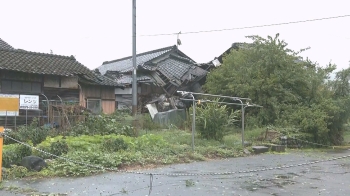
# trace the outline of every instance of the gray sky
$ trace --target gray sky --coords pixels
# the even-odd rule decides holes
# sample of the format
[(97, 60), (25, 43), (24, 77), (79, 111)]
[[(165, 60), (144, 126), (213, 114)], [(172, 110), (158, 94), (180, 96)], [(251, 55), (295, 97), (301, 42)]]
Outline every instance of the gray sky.
[[(132, 39), (131, 35), (132, 27), (131, 22), (132, 0), (126, 0), (49, 0), (0, 0), (0, 37), (14, 47), (30, 51), (49, 53), (51, 49), (55, 54), (76, 56), (77, 60), (91, 69), (98, 67), (104, 62), (132, 55)], [(287, 1), (275, 0), (248, 0), (242, 1), (226, 0), (137, 0), (137, 52), (139, 53), (176, 44), (176, 35), (166, 36), (141, 36), (139, 35), (183, 32), (213, 30), (287, 22), (344, 15), (349, 15), (350, 2), (343, 0), (302, 0)], [(248, 35), (273, 36), (277, 33), (288, 43), (291, 49), (298, 50), (302, 48), (311, 47), (311, 49), (303, 54), (323, 66), (330, 62), (337, 64), (338, 69), (349, 67), (350, 54), (349, 50), (350, 40), (350, 17), (303, 23), (251, 29), (180, 35), (182, 43), (179, 49), (199, 63), (208, 62), (229, 48), (232, 43), (248, 41), (244, 36)]]

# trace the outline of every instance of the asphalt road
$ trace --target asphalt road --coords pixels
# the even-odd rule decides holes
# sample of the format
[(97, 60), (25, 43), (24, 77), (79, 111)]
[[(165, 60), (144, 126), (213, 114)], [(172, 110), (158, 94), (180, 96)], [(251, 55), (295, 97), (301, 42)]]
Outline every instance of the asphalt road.
[[(25, 192), (36, 191), (41, 194), (15, 193), (7, 191), (0, 191), (0, 196), (27, 195), (66, 195), (72, 196), (81, 195), (101, 196), (124, 195), (133, 195), (142, 196), (149, 195), (172, 196), (232, 195), (266, 196), (264, 195), (282, 196), (286, 195), (305, 196), (321, 195), (346, 196), (350, 195), (350, 158), (341, 159), (296, 167), (241, 174), (227, 175), (193, 176), (153, 176), (152, 187), (150, 192), (150, 176), (146, 175), (113, 173), (113, 172), (94, 176), (78, 178), (60, 178), (29, 180), (22, 180), (5, 182), (5, 186), (10, 187), (16, 192)], [(278, 167), (284, 165), (296, 164), (319, 160), (324, 160), (333, 157), (338, 157), (350, 154), (350, 150), (344, 150), (342, 151), (318, 152), (296, 152), (284, 154), (263, 154), (246, 157), (195, 163), (173, 165), (148, 171), (158, 173), (199, 173), (253, 170), (261, 168)]]

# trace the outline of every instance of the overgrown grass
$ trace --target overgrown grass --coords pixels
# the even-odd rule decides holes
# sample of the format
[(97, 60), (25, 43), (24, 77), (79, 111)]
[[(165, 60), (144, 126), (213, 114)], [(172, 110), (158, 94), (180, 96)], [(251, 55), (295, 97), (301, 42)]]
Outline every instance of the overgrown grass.
[[(79, 124), (70, 130), (70, 134), (60, 135), (50, 135), (35, 146), (43, 151), (64, 157), (64, 159), (57, 158), (53, 156), (35, 150), (30, 151), (19, 144), (12, 144), (9, 142), (4, 148), (4, 158), (7, 168), (4, 177), (9, 179), (11, 178), (26, 177), (82, 176), (103, 172), (107, 170), (124, 169), (133, 170), (131, 169), (148, 168), (164, 165), (178, 163), (186, 163), (190, 162), (233, 157), (244, 156), (241, 142), (241, 134), (240, 130), (233, 127), (227, 128), (224, 137), (219, 140), (215, 140), (205, 139), (196, 134), (194, 138), (194, 152), (192, 149), (192, 135), (191, 131), (180, 130), (175, 127), (165, 130), (156, 125), (148, 118), (138, 116), (134, 122), (130, 116), (117, 115), (113, 116), (100, 116), (88, 118), (88, 122)], [(28, 156), (28, 153), (44, 158), (48, 162), (48, 167), (38, 172), (33, 172), (14, 165), (19, 163), (23, 156)], [(255, 144), (259, 143), (259, 139), (265, 132), (267, 128), (255, 128), (245, 130), (245, 140)], [(33, 146), (32, 140), (23, 141)]]
[(255, 143), (259, 143), (260, 140), (261, 142), (261, 137), (263, 136), (266, 131), (266, 128), (253, 128), (255, 129), (251, 129), (245, 130), (245, 140), (250, 141)]
[[(240, 142), (240, 136), (236, 135), (226, 135), (221, 142), (213, 140), (208, 140), (195, 136), (195, 150), (192, 152), (192, 137), (191, 132), (179, 130), (171, 130), (155, 131), (141, 131), (139, 137), (134, 137), (114, 134), (106, 135), (97, 135), (63, 136), (49, 137), (35, 147), (50, 152), (50, 146), (60, 141), (64, 141), (68, 146), (68, 153), (61, 155), (64, 157), (80, 164), (57, 158), (53, 159), (38, 151), (33, 150), (33, 155), (47, 158), (48, 167), (39, 172), (20, 172), (18, 176), (13, 170), (18, 167), (9, 168), (7, 172), (7, 178), (13, 178), (26, 176), (39, 177), (70, 176), (84, 176), (102, 172), (101, 168), (126, 169), (132, 169), (142, 167), (151, 167), (176, 163), (186, 163), (196, 161), (201, 161), (216, 158), (224, 158), (242, 156), (242, 150)], [(106, 148), (106, 141), (122, 142), (123, 147), (115, 151)], [(86, 164), (95, 166), (97, 167), (86, 166)], [(118, 146), (119, 144), (111, 143), (114, 145)]]

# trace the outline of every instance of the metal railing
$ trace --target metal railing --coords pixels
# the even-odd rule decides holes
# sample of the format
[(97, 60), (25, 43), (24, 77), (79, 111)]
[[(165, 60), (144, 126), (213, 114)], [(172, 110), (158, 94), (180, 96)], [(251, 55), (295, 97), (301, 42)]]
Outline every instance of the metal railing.
[[(187, 101), (191, 101), (193, 102), (193, 106), (192, 127), (192, 148), (194, 151), (194, 144), (195, 124), (195, 114), (196, 102), (201, 101), (199, 102), (217, 103), (227, 105), (234, 105), (241, 106), (241, 110), (242, 118), (241, 116), (242, 126), (242, 146), (244, 149), (245, 145), (244, 139), (245, 121), (244, 123), (245, 117), (245, 109), (248, 107), (264, 107), (259, 105), (250, 103), (248, 102), (252, 100), (249, 98), (233, 97), (229, 96), (217, 95), (201, 93), (182, 91), (176, 91), (179, 93), (184, 97), (184, 96), (189, 95), (193, 98), (192, 99), (180, 98), (180, 100)], [(234, 101), (238, 101), (239, 103), (215, 101), (199, 99), (195, 99), (194, 95), (196, 95), (208, 97), (212, 97), (223, 98), (228, 99)], [(244, 101), (246, 102), (244, 104), (243, 100)]]

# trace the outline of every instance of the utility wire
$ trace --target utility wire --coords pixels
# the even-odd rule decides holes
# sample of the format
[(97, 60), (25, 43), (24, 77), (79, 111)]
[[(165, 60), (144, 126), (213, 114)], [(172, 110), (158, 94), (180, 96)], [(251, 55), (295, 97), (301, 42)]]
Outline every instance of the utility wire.
[[(340, 15), (342, 16), (337, 16), (321, 18), (305, 20), (295, 21), (279, 23), (270, 24), (262, 25), (249, 26), (245, 27), (240, 27), (224, 29), (209, 30), (197, 31), (182, 32), (181, 34), (191, 34), (204, 33), (217, 32), (226, 31), (239, 30), (257, 28), (266, 27), (277, 26), (293, 24), (310, 22), (326, 20), (335, 19), (341, 18), (350, 17), (350, 15)], [(163, 36), (176, 35), (180, 33), (165, 33), (163, 34), (154, 34), (140, 35), (140, 37), (144, 37), (149, 36), (147, 37), (156, 36)]]

